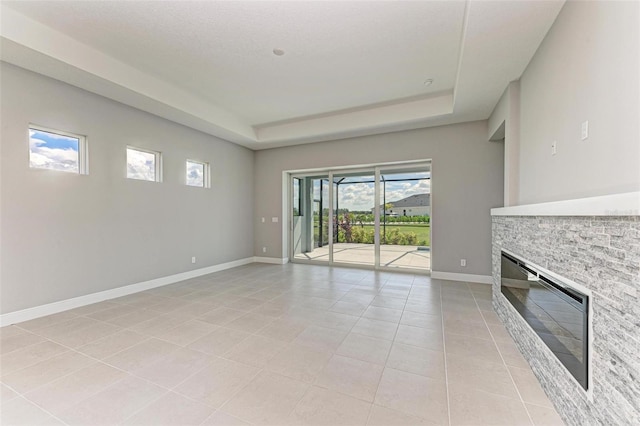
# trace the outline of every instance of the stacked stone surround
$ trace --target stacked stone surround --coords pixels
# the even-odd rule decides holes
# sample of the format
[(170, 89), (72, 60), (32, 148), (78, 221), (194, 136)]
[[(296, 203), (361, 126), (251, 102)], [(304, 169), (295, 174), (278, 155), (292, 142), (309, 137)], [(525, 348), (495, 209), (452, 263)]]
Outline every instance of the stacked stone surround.
[[(508, 216), (494, 216), (492, 220), (493, 244), (492, 250), (493, 268), (493, 305), (559, 413), (568, 425), (640, 425), (640, 216), (613, 217), (609, 216), (588, 217)], [(500, 291), (501, 248), (509, 250), (520, 257), (588, 288), (593, 294), (591, 301), (593, 310), (592, 383), (592, 395), (588, 395), (514, 309)]]

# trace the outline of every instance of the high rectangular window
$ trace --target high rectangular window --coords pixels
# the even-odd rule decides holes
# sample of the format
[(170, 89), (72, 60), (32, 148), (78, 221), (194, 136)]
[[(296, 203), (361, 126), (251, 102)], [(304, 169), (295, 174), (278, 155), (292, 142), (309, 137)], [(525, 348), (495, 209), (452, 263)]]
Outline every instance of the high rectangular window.
[(79, 135), (64, 131), (55, 130), (33, 125), (29, 125), (29, 166), (33, 168), (54, 170), (82, 174), (88, 174), (87, 153), (87, 145), (85, 136)]
[(191, 186), (206, 188), (210, 187), (209, 186), (209, 165), (208, 163), (191, 160), (186, 160), (186, 185)]
[(127, 147), (127, 178), (134, 179), (158, 182), (162, 182), (161, 152), (145, 150), (139, 148)]

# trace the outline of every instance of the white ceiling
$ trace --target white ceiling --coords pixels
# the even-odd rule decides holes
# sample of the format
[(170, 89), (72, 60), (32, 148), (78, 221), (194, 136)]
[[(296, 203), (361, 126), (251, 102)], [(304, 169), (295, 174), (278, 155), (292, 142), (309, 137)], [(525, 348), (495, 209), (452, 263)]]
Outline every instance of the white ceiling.
[[(237, 2), (207, 1), (2, 1), (1, 59), (254, 149), (258, 149), (488, 118), (509, 81), (518, 79), (562, 7), (563, 1), (361, 1)], [(282, 57), (273, 54), (274, 47), (286, 51)], [(433, 79), (433, 85), (424, 86), (426, 79)]]

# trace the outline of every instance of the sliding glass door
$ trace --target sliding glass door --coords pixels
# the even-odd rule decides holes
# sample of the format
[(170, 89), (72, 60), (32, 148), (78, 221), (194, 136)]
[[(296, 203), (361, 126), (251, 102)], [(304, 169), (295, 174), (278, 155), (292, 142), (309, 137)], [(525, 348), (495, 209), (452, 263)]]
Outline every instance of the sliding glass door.
[(330, 211), (330, 183), (328, 175), (304, 176), (293, 177), (291, 181), (292, 188), (291, 227), (290, 226), (293, 259), (326, 262), (330, 261), (329, 223)]
[(425, 269), (430, 270), (431, 263), (430, 232), (431, 212), (430, 173), (422, 168), (412, 170), (381, 170), (380, 175), (381, 212), (380, 249), (380, 266), (392, 268), (417, 269)]
[(351, 169), (329, 170), (321, 174), (292, 174), (290, 179), (291, 197), (290, 257), (292, 261), (349, 265), (379, 268), (399, 268), (426, 271), (430, 270), (431, 247), (430, 242), (431, 216), (431, 177), (430, 162), (417, 164), (374, 167), (370, 169)]
[(345, 173), (333, 173), (333, 190), (334, 194), (333, 261), (337, 263), (354, 264), (375, 266), (375, 223), (374, 218), (375, 196), (375, 180), (374, 171), (369, 172)]

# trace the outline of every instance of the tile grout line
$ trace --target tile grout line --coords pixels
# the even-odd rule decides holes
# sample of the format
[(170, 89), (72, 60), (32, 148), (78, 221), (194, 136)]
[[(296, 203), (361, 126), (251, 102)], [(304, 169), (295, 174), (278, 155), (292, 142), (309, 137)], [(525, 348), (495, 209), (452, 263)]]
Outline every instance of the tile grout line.
[(59, 421), (64, 425), (68, 425), (68, 423), (67, 423), (49, 411), (43, 407), (28, 399), (22, 394), (18, 393), (18, 397), (16, 398), (20, 398), (22, 399), (28, 403), (36, 407), (50, 416), (55, 419)]
[[(167, 391), (158, 396), (158, 397), (151, 400), (147, 403), (142, 405), (138, 410), (136, 410), (128, 416), (124, 417), (118, 424), (124, 424), (128, 419), (132, 418), (137, 414), (141, 412), (162, 398), (170, 393), (172, 391), (164, 389)], [(133, 376), (136, 377), (138, 376)]]
[[(128, 376), (131, 376), (131, 374), (119, 368), (106, 363), (98, 359), (82, 353), (72, 348), (57, 342), (51, 340), (45, 337), (46, 340), (57, 344), (67, 349), (67, 351), (55, 356), (46, 359), (40, 362), (45, 362), (63, 354), (71, 352), (77, 353), (101, 364), (103, 364), (120, 371), (124, 373)], [(46, 386), (70, 376), (92, 365), (89, 365), (82, 368), (75, 370), (35, 387), (27, 392), (28, 393), (44, 388)], [(17, 392), (17, 391), (3, 382), (3, 384), (15, 392), (26, 401), (30, 403), (59, 420), (65, 425), (69, 425), (50, 412), (44, 407), (26, 397), (25, 394)], [(124, 377), (115, 382), (81, 400), (76, 404), (68, 408), (69, 409), (92, 397), (118, 383), (125, 379)], [(37, 365), (38, 363), (32, 365)], [(21, 369), (16, 371), (21, 371)]]
[[(126, 417), (123, 421), (131, 417), (169, 393), (174, 392), (173, 390), (177, 385), (172, 388), (168, 388), (131, 372), (124, 370), (105, 361), (83, 353), (75, 349), (49, 339), (45, 337), (45, 340), (58, 344), (68, 350), (63, 353), (73, 352), (77, 353), (99, 363), (124, 373), (126, 376), (120, 379), (98, 391), (80, 400), (66, 411), (74, 407), (125, 380), (129, 376), (141, 380), (165, 390), (165, 392), (145, 405), (130, 416)], [(72, 375), (91, 366), (89, 365), (59, 377), (32, 389), (27, 393), (35, 391)], [(2, 383), (16, 393), (25, 400), (51, 415), (66, 425), (68, 424), (57, 417), (40, 405), (25, 396), (9, 386)], [(109, 357), (114, 356), (131, 348), (154, 338), (155, 336), (145, 335), (147, 338), (129, 347), (110, 355)], [(194, 399), (177, 391), (176, 393), (194, 402), (206, 405), (217, 410), (217, 409)], [(199, 370), (188, 376), (183, 382), (190, 378), (208, 366), (204, 366)], [(172, 353), (185, 348), (175, 344), (179, 348), (171, 352)], [(54, 356), (40, 362), (45, 362), (57, 356)], [(168, 354), (157, 361), (158, 362), (171, 354)], [(106, 335), (104, 338), (110, 337)], [(156, 339), (163, 341), (162, 339)]]
[[(376, 387), (376, 391), (371, 402), (345, 393), (338, 390), (326, 388), (317, 384), (318, 376), (314, 377), (313, 381), (309, 385), (309, 387), (303, 396), (297, 402), (292, 411), (293, 412), (300, 402), (309, 391), (309, 390), (315, 386), (325, 390), (333, 392), (353, 398), (369, 404), (369, 408), (367, 416), (366, 423), (368, 423), (370, 418), (373, 407), (375, 404), (375, 398), (377, 394), (382, 376), (386, 367), (386, 359), (387, 360), (391, 350), (391, 347), (385, 359), (385, 364), (382, 365), (383, 369), (379, 380)], [(346, 339), (359, 320), (367, 317), (363, 317), (364, 312), (370, 307), (376, 305), (372, 305), (373, 301), (377, 297), (379, 296), (382, 289), (386, 284), (386, 283), (381, 286), (380, 291), (376, 292), (376, 296), (372, 300), (366, 307), (362, 313), (358, 317), (358, 319), (354, 325), (350, 328), (345, 337), (338, 346), (339, 347)], [(392, 346), (395, 340), (395, 336), (397, 332), (399, 325), (399, 321), (396, 325), (396, 329), (394, 332), (394, 337), (391, 341)], [(343, 356), (336, 354), (337, 348), (331, 352), (331, 359), (335, 356)], [(344, 297), (348, 294), (349, 291), (334, 303), (332, 306), (339, 302)], [(351, 358), (360, 361), (365, 362), (369, 361), (359, 360), (361, 359), (345, 356), (347, 358)], [(408, 295), (405, 299), (404, 305), (406, 305), (408, 297)], [(329, 310), (328, 310), (324, 312), (334, 312)], [(364, 336), (374, 338), (371, 336), (362, 335)], [(385, 338), (380, 340), (386, 340)], [(398, 321), (402, 320), (400, 318)], [(404, 306), (403, 311), (404, 313)]]
[[(244, 418), (239, 417), (235, 415), (223, 411), (225, 406), (236, 396), (241, 392), (247, 388), (260, 374), (264, 373), (269, 374), (273, 374), (287, 379), (299, 381), (277, 373), (269, 371), (263, 366), (247, 383), (230, 397), (218, 408), (216, 410), (240, 419), (248, 423), (253, 425), (254, 423)], [(293, 412), (299, 403), (304, 397), (307, 393), (310, 388), (313, 387), (313, 384), (305, 382), (300, 381), (300, 382), (306, 384), (307, 388), (300, 398), (296, 402), (292, 409), (288, 414), (289, 417)]]
[[(379, 380), (376, 389), (369, 411), (366, 422), (366, 424), (370, 424), (369, 423), (373, 409), (376, 404), (375, 402), (380, 388), (380, 384), (387, 368), (392, 368), (386, 366), (390, 355), (393, 348), (399, 327), (405, 312), (406, 306), (408, 302), (409, 297), (414, 286), (412, 281), (411, 289), (404, 302), (402, 313), (398, 322), (396, 325), (393, 337), (391, 341), (391, 345), (387, 354), (383, 365), (383, 369)], [(372, 306), (371, 304), (368, 306)], [(388, 407), (384, 407), (388, 409)]]
[(447, 353), (446, 348), (445, 329), (444, 312), (444, 308), (442, 296), (442, 289), (441, 287), (440, 296), (441, 314), (442, 320), (442, 324), (441, 328), (443, 343), (443, 350), (444, 366), (445, 378), (447, 401), (447, 405), (448, 425), (451, 426), (451, 401), (449, 385), (448, 374)]
[[(196, 403), (202, 404), (215, 410), (211, 415), (220, 410), (223, 407), (217, 408), (175, 390), (179, 386), (200, 372), (208, 367), (208, 364), (189, 375), (183, 380), (172, 387), (167, 387), (135, 374), (134, 372), (129, 372), (106, 362), (81, 353), (82, 354), (101, 363), (124, 373), (128, 376), (144, 381), (154, 386), (164, 389), (166, 392), (153, 399), (131, 414), (123, 419), (123, 422), (133, 417), (162, 398), (170, 393), (175, 393), (186, 399)], [(150, 335), (146, 335), (146, 339), (111, 355), (110, 357), (127, 350), (134, 346), (152, 339), (155, 339), (172, 344), (179, 347), (179, 348), (167, 354), (152, 364), (156, 364), (160, 362), (165, 358), (181, 349), (189, 349), (185, 346), (181, 346)], [(124, 380), (125, 377), (86, 398), (83, 399), (73, 406), (78, 405), (101, 392), (111, 387)], [(238, 363), (237, 361), (229, 360), (219, 356), (206, 354), (199, 351), (192, 350), (209, 357), (221, 359)], [(254, 379), (260, 372), (259, 371), (250, 381)], [(203, 422), (207, 420), (205, 418)], [(233, 398), (234, 394), (230, 399)]]
[[(288, 378), (286, 379), (296, 380), (280, 374), (267, 370), (266, 367), (262, 367), (251, 380), (244, 386), (235, 393), (228, 399), (224, 402), (218, 410), (223, 412), (224, 406), (243, 390), (247, 388), (252, 382), (255, 378), (263, 372), (270, 374), (274, 374), (278, 376)], [(296, 402), (291, 410), (288, 414), (289, 417), (292, 414), (309, 391), (311, 389), (316, 385), (322, 389), (326, 389), (316, 384), (317, 380), (317, 376), (313, 378), (315, 379), (311, 382), (307, 382), (301, 381), (299, 382), (306, 384), (307, 388), (305, 391)], [(328, 309), (321, 311), (327, 313), (331, 312), (332, 313), (337, 313), (329, 310), (331, 306), (333, 306), (341, 300), (344, 295), (342, 297), (334, 301)], [(355, 323), (346, 332), (345, 336), (341, 341), (338, 347), (342, 344), (355, 325)], [(331, 357), (337, 354), (336, 353), (337, 348), (331, 351)], [(279, 319), (286, 314), (281, 314), (272, 321), (273, 322), (278, 319)], [(234, 349), (232, 348), (224, 354), (226, 354), (230, 352)], [(372, 408), (370, 406), (369, 410), (368, 417)], [(258, 330), (259, 332), (266, 327), (266, 326)], [(318, 297), (312, 295), (310, 297)], [(362, 318), (361, 314), (358, 318)], [(226, 357), (222, 359), (228, 360)], [(240, 420), (246, 421), (244, 418)], [(345, 295), (350, 291), (350, 290), (345, 293)], [(329, 327), (323, 327), (326, 328), (332, 329)], [(258, 335), (253, 333), (251, 335)], [(345, 395), (347, 395), (343, 393), (337, 392)], [(272, 359), (273, 358), (278, 355), (276, 354)], [(341, 314), (344, 315), (349, 315), (347, 314)], [(332, 298), (328, 300), (333, 300)], [(287, 343), (291, 344), (292, 342)], [(356, 315), (351, 315), (354, 316)], [(309, 324), (312, 325), (314, 324)], [(220, 326), (223, 327), (225, 326)], [(278, 339), (273, 339), (276, 340)], [(236, 362), (238, 361), (233, 361)], [(372, 404), (374, 403), (369, 403)]]
[[(173, 392), (173, 389), (178, 386), (185, 381), (197, 374), (197, 372), (193, 373), (184, 380), (177, 385), (171, 388), (164, 387), (142, 377), (137, 376), (136, 374), (125, 371), (108, 363), (104, 361), (90, 356), (69, 347), (65, 345), (60, 345), (80, 354), (96, 361), (114, 368), (120, 371), (122, 371), (129, 376), (139, 378), (154, 385), (166, 390), (168, 391), (158, 397), (158, 399), (161, 398), (169, 392)], [(186, 346), (176, 344), (163, 339), (164, 338), (157, 337), (152, 334), (149, 334), (137, 332), (145, 337), (142, 341), (121, 350), (115, 353), (110, 355), (110, 357), (127, 350), (134, 346), (135, 346), (151, 339), (151, 338), (170, 343), (175, 345), (180, 348), (175, 350), (178, 350), (183, 348), (187, 348), (188, 345)], [(393, 339), (391, 340), (392, 346), (395, 341), (397, 335), (398, 329), (402, 321), (402, 317), (406, 311), (406, 306), (408, 302), (411, 291), (407, 296), (402, 298), (404, 302), (402, 310), (402, 313), (398, 322), (387, 321), (385, 322), (394, 323), (396, 326), (394, 333)], [(292, 292), (289, 290), (265, 300), (259, 305), (244, 312), (242, 316), (252, 313), (257, 310), (266, 303), (273, 300), (278, 298), (284, 294)], [(327, 298), (327, 300), (331, 300), (333, 302), (332, 306), (339, 301), (353, 290), (356, 285), (352, 285), (349, 290), (345, 291), (341, 298), (336, 299), (332, 298)], [(136, 331), (126, 327), (117, 326), (122, 329), (117, 331), (106, 336), (100, 338), (90, 342), (88, 344), (95, 342), (100, 341), (107, 338), (112, 334), (114, 334), (120, 331), (128, 330), (136, 332)], [(192, 317), (188, 319), (177, 324), (175, 327), (178, 327), (185, 322), (199, 320), (203, 316), (207, 314), (203, 314), (196, 317)], [(59, 380), (81, 370), (77, 370), (68, 374), (55, 379), (43, 385), (43, 386), (53, 382)], [(271, 317), (272, 319), (270, 323), (275, 321), (283, 317), (287, 313), (283, 313), (275, 317)], [(382, 291), (387, 284), (386, 281), (379, 289), (376, 294), (376, 297), (381, 296), (380, 291)], [(257, 292), (263, 291), (264, 289), (260, 290), (256, 290), (255, 292), (242, 296), (237, 296), (240, 298), (246, 297), (248, 298)], [(300, 295), (301, 298), (308, 297), (319, 297), (310, 293), (308, 294), (304, 294)], [(330, 313), (336, 313), (331, 311), (329, 307), (318, 312), (323, 312), (323, 314)], [(254, 380), (257, 375), (264, 371), (268, 371), (263, 366), (251, 380)], [(347, 330), (342, 330), (346, 332), (345, 338), (350, 334), (355, 324)], [(259, 330), (248, 334), (255, 336), (264, 337), (257, 334), (257, 332), (261, 331), (264, 327)], [(232, 348), (220, 356), (215, 356), (216, 358), (227, 359), (222, 357), (227, 353), (233, 350)], [(385, 365), (390, 355), (391, 349), (390, 347), (385, 358)], [(146, 406), (127, 417), (128, 418), (133, 417), (137, 413), (145, 408)], [(364, 312), (359, 315), (352, 315), (358, 318), (358, 321), (364, 317), (362, 316)], [(170, 296), (166, 298), (174, 299), (183, 300), (178, 297)], [(381, 295), (383, 296), (392, 298), (396, 298), (401, 299), (393, 295), (389, 296)], [(111, 324), (105, 321), (95, 319), (96, 321), (104, 323)], [(220, 326), (215, 324), (211, 324), (221, 328), (226, 328), (224, 325)], [(188, 399), (198, 402), (190, 398), (185, 395), (178, 393), (183, 396), (184, 396)], [(147, 406), (158, 400), (156, 399), (148, 403)], [(249, 385), (247, 383), (242, 389), (237, 392), (239, 392), (244, 389)], [(25, 329), (22, 329), (28, 332), (34, 334), (38, 334)], [(440, 293), (440, 301), (442, 305), (442, 293)], [(91, 318), (84, 315), (77, 315), (80, 317)], [(186, 303), (197, 303), (197, 301), (189, 301)], [(373, 301), (366, 306), (368, 307), (372, 306)], [(234, 397), (237, 393), (228, 400), (225, 404)], [(51, 340), (45, 337), (46, 342)], [(130, 304), (121, 304), (124, 306), (128, 306)], [(375, 404), (375, 397), (373, 402), (369, 404)], [(368, 417), (370, 416), (371, 410), (371, 406), (370, 409)], [(165, 315), (169, 315), (173, 312), (169, 312)], [(412, 283), (411, 287), (413, 290), (414, 286)], [(212, 310), (217, 309), (217, 307), (210, 309)], [(231, 294), (231, 290), (228, 290), (229, 294)], [(344, 315), (350, 315), (348, 314), (338, 313)], [(335, 355), (335, 350), (331, 353)], [(147, 309), (145, 308), (135, 308), (138, 309)], [(323, 300), (325, 297), (320, 296)], [(345, 341), (342, 339), (341, 344)], [(239, 362), (237, 361), (230, 360), (234, 362)], [(212, 355), (206, 354), (210, 357)], [(313, 386), (312, 383), (309, 387)], [(162, 360), (158, 360), (159, 363)], [(378, 388), (380, 383), (378, 382)], [(233, 329), (228, 328), (232, 331)], [(209, 406), (213, 409), (214, 407)], [(127, 315), (126, 313), (122, 315)], [(331, 326), (327, 328), (332, 328)], [(277, 374), (276, 372), (272, 374)], [(442, 327), (443, 329), (444, 323)], [(172, 353), (174, 352), (176, 351), (172, 351)], [(203, 369), (207, 367), (205, 366)], [(197, 371), (201, 371), (201, 369)], [(273, 339), (276, 340), (280, 339)], [(446, 375), (446, 369), (445, 372)], [(164, 297), (166, 296), (161, 296)], [(220, 305), (223, 306), (225, 305)], [(108, 309), (110, 308), (105, 308)], [(442, 312), (441, 315), (442, 317)], [(45, 336), (40, 336), (43, 337)], [(58, 342), (53, 342), (56, 343)], [(240, 363), (243, 364), (245, 363)], [(111, 386), (111, 385), (106, 388)], [(377, 389), (376, 392), (377, 394)], [(297, 402), (296, 405), (297, 407)]]
[[(290, 379), (289, 377), (276, 373), (270, 371), (265, 368), (267, 367), (261, 367), (261, 368), (251, 380), (244, 386), (235, 393), (229, 398), (216, 410), (227, 414), (224, 410), (224, 406), (243, 390), (247, 388), (253, 381), (259, 375), (263, 372), (269, 373), (270, 374), (274, 374), (278, 376)], [(296, 402), (294, 406), (288, 414), (289, 416), (293, 413), (300, 402), (309, 391), (311, 389), (316, 385), (317, 377), (311, 382), (305, 382), (301, 381), (301, 383), (305, 383), (307, 385), (307, 389), (305, 391), (301, 396)], [(285, 292), (277, 296), (272, 297), (259, 306), (251, 309), (246, 313), (251, 313), (256, 310), (265, 303), (272, 300), (277, 298), (289, 292)], [(327, 300), (333, 300), (332, 306), (339, 301), (355, 287), (354, 284), (347, 292), (338, 299), (331, 298)], [(233, 347), (217, 358), (219, 358), (234, 362), (238, 362), (227, 358), (223, 358), (225, 354), (230, 353), (233, 349)], [(349, 315), (351, 314), (345, 314), (331, 311), (329, 306), (329, 308), (320, 311), (323, 312), (323, 315), (327, 313), (336, 313), (344, 315)], [(253, 336), (264, 337), (256, 333), (267, 327), (268, 325), (264, 327), (260, 328), (260, 329), (249, 334)], [(282, 318), (287, 313), (282, 313), (273, 319), (269, 324), (278, 320)], [(348, 331), (345, 330), (346, 334), (344, 339), (339, 343), (342, 344), (355, 325), (355, 324), (350, 327)], [(218, 326), (229, 330), (233, 330), (233, 329), (225, 327), (226, 323)], [(319, 297), (311, 294), (307, 296), (302, 295), (301, 297)], [(334, 349), (331, 353), (332, 358), (336, 353)], [(241, 420), (245, 421), (251, 424), (248, 420), (241, 418)], [(362, 314), (358, 316), (358, 320), (362, 318)], [(282, 342), (285, 343), (290, 344), (293, 342)], [(368, 417), (370, 414), (371, 406), (369, 410)], [(327, 328), (332, 329), (334, 328), (328, 327), (324, 327)], [(181, 383), (189, 379), (187, 378)], [(288, 312), (292, 309), (288, 309), (287, 312)], [(194, 376), (192, 374), (189, 378)], [(279, 341), (278, 339), (272, 339)], [(350, 315), (354, 317), (355, 315)], [(295, 378), (291, 380), (296, 380)], [(372, 405), (374, 403), (369, 403)], [(371, 306), (370, 304), (367, 306)], [(278, 355), (276, 354), (274, 357)], [(341, 393), (345, 395), (347, 394)], [(249, 364), (244, 364), (247, 365)], [(340, 393), (342, 392), (337, 392)]]
[[(293, 380), (296, 380), (278, 373), (272, 372), (267, 369), (266, 370), (266, 366), (262, 366), (264, 367), (260, 367), (259, 371), (248, 381), (246, 385), (241, 388), (225, 401), (217, 410), (227, 414), (224, 410), (225, 405), (226, 405), (237, 395), (249, 386), (257, 376), (264, 372), (269, 374), (273, 374), (282, 377)], [(311, 382), (306, 382), (297, 380), (307, 385), (307, 389), (305, 391), (296, 402), (294, 406), (288, 414), (289, 416), (293, 413), (300, 402), (309, 391), (312, 387), (316, 386), (317, 377)], [(237, 362), (241, 364), (243, 363), (223, 357), (230, 352), (238, 345), (236, 344), (222, 355), (218, 356), (218, 358), (233, 362)], [(262, 330), (269, 325), (265, 325), (265, 326), (256, 331), (249, 333), (252, 336), (265, 337), (257, 334), (256, 333)], [(352, 329), (355, 325), (355, 322), (349, 329), (348, 331), (344, 330), (346, 332), (345, 337), (341, 340), (340, 345), (342, 344)], [(272, 320), (269, 324), (283, 317), (287, 313), (283, 313)], [(328, 309), (320, 311), (324, 314), (328, 313), (337, 313)], [(331, 353), (332, 358), (337, 353), (334, 349)], [(334, 301), (331, 306), (335, 305), (344, 295), (341, 298)], [(224, 327), (225, 324), (218, 327), (229, 329), (227, 330), (234, 330), (229, 328)], [(253, 424), (247, 420), (243, 418), (239, 418), (251, 424)], [(260, 307), (256, 307), (249, 311), (250, 312)], [(318, 296), (310, 295), (306, 297), (316, 297)], [(280, 297), (276, 296), (268, 300), (272, 300), (275, 298)], [(284, 343), (291, 344), (293, 341), (289, 342), (282, 342)], [(334, 330), (338, 330), (328, 327), (323, 327)], [(278, 355), (277, 354), (270, 358), (271, 359)], [(184, 383), (187, 379), (180, 383)], [(192, 374), (189, 378), (194, 376)], [(327, 300), (333, 300), (332, 298)], [(358, 318), (362, 318), (360, 315)], [(272, 339), (279, 341), (278, 339)], [(341, 314), (344, 315), (349, 315), (347, 314)], [(337, 331), (342, 331), (341, 329)], [(249, 366), (256, 367), (251, 365)], [(344, 294), (348, 293), (348, 291)], [(243, 341), (247, 339), (245, 338)], [(325, 388), (319, 387), (323, 389)], [(341, 393), (345, 395), (347, 394)], [(246, 365), (250, 364), (243, 364)]]
[[(535, 425), (518, 386), (517, 385), (509, 368), (503, 356), (502, 352), (497, 344), (492, 332), (481, 310), (475, 295), (471, 289), (470, 290), (477, 308), (481, 314), (484, 323), (492, 338), (493, 343), (505, 367), (513, 385), (524, 408), (531, 425)], [(492, 287), (492, 295), (493, 293), (493, 285)]]

